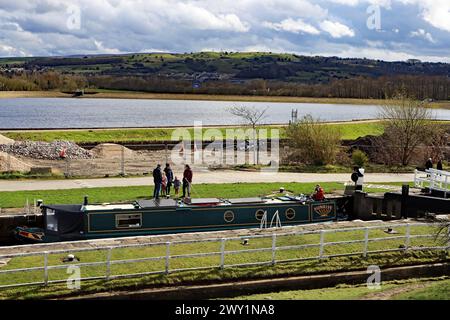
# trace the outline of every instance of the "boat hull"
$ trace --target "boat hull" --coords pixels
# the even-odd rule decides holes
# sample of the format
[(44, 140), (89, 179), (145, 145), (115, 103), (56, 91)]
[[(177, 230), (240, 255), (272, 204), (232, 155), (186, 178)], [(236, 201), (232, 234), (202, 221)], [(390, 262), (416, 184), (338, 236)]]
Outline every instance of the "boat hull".
[[(276, 226), (276, 213), (278, 213), (279, 222), (281, 226), (304, 224), (336, 220), (336, 206), (334, 202), (319, 202), (308, 204), (279, 204), (271, 206), (267, 205), (256, 205), (221, 207), (195, 208), (183, 208), (155, 210), (145, 210), (138, 212), (134, 211), (117, 213), (113, 212), (92, 212), (87, 214), (86, 219), (87, 231), (85, 237), (91, 239), (96, 238), (162, 234), (226, 230), (233, 229), (240, 229)], [(118, 228), (117, 223), (118, 216), (140, 214), (142, 223), (139, 227), (123, 228)], [(266, 211), (266, 223), (262, 222)]]
[(44, 237), (39, 238), (34, 242), (52, 242), (135, 236), (197, 232), (284, 226), (332, 221), (337, 219), (336, 206), (335, 201), (310, 202), (284, 201), (284, 202), (219, 205), (210, 205), (154, 206), (150, 208), (134, 208), (130, 206), (124, 209), (106, 210), (101, 210), (101, 206), (96, 206), (97, 210), (83, 210), (81, 206), (46, 206), (42, 207), (46, 229), (41, 231), (45, 233)]

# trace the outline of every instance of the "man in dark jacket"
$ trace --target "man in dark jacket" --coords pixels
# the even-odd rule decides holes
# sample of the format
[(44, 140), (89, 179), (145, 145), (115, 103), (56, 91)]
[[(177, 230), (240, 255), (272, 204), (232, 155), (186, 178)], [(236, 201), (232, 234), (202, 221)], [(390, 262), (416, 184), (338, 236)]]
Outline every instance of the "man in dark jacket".
[(166, 166), (164, 170), (167, 179), (166, 194), (168, 197), (170, 194), (170, 190), (173, 183), (174, 177), (173, 172), (171, 168), (169, 163), (166, 163)]
[(429, 158), (426, 162), (425, 167), (427, 170), (433, 168), (433, 165), (432, 158)]
[(442, 161), (440, 158), (437, 164), (437, 168), (436, 166), (437, 170), (443, 171), (443, 166)]
[(158, 199), (161, 191), (162, 181), (162, 175), (161, 166), (159, 163), (156, 168), (153, 170), (154, 186), (155, 184), (153, 196), (156, 199)]
[(186, 189), (187, 191), (188, 196), (190, 199), (191, 193), (191, 187), (193, 175), (193, 173), (189, 165), (185, 165), (185, 169), (183, 175), (183, 199), (186, 195)]

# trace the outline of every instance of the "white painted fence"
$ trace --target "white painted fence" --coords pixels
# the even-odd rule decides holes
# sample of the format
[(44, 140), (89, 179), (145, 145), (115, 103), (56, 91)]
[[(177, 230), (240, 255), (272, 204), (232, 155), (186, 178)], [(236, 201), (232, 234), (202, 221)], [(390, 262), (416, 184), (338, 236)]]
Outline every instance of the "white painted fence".
[[(147, 275), (162, 274), (167, 274), (174, 272), (193, 270), (218, 269), (222, 270), (226, 268), (265, 265), (274, 265), (280, 263), (286, 263), (310, 260), (318, 260), (328, 258), (361, 255), (366, 258), (369, 254), (400, 251), (404, 252), (418, 250), (449, 250), (450, 244), (439, 246), (424, 246), (414, 247), (410, 245), (412, 238), (434, 238), (436, 234), (425, 234), (411, 235), (411, 227), (420, 226), (433, 226), (433, 224), (415, 223), (401, 224), (394, 224), (352, 228), (329, 229), (313, 231), (274, 233), (270, 234), (239, 237), (205, 239), (142, 244), (122, 245), (105, 247), (37, 252), (20, 253), (7, 255), (0, 255), (0, 259), (36, 256), (43, 256), (44, 264), (39, 267), (0, 270), (0, 275), (20, 272), (43, 271), (42, 281), (37, 282), (19, 283), (0, 285), (0, 288), (40, 285), (46, 285), (54, 283), (63, 283), (68, 280), (49, 280), (49, 270), (66, 269), (70, 266), (106, 266), (105, 274), (101, 276), (80, 278), (81, 281), (101, 279), (108, 280), (121, 278), (140, 277)], [(81, 262), (62, 265), (49, 265), (49, 254), (66, 254), (106, 250), (106, 261), (81, 263)], [(111, 260), (113, 250), (128, 248), (141, 248), (154, 246), (165, 246), (165, 256), (151, 257), (133, 259)], [(117, 264), (130, 264), (148, 261), (164, 261), (164, 270), (135, 273), (111, 275), (111, 266)], [(171, 255), (171, 246), (181, 244), (191, 244), (195, 243), (200, 245), (209, 242), (220, 242), (220, 252), (210, 252), (175, 255)], [(174, 269), (170, 267), (170, 262), (176, 259), (205, 257), (210, 256), (220, 256), (220, 264), (213, 266), (204, 266), (192, 268)], [(258, 252), (271, 252), (271, 259), (268, 261), (225, 265), (225, 256), (246, 253), (255, 253)], [(264, 238), (272, 238), (271, 248), (261, 248), (226, 251), (226, 242), (247, 239), (253, 241)], [(283, 246), (277, 246), (277, 238), (284, 236), (298, 236), (320, 234), (320, 243)], [(277, 252), (284, 250), (300, 250), (307, 248), (318, 248), (320, 253), (316, 256), (283, 260), (277, 260)], [(349, 244), (358, 243), (363, 244), (363, 250), (359, 252), (354, 252), (325, 255), (325, 248), (329, 246)], [(332, 233), (364, 231), (363, 239), (330, 242), (326, 242), (326, 235)], [(369, 250), (369, 242), (375, 242), (393, 240), (399, 240), (404, 239), (404, 247), (380, 250)], [(378, 238), (369, 238), (370, 230), (406, 227), (405, 235), (395, 235)], [(450, 226), (447, 232), (450, 236)]]
[(435, 190), (443, 192), (445, 198), (450, 192), (450, 172), (446, 171), (439, 170), (433, 169), (428, 169), (424, 171), (420, 171), (416, 169), (415, 172), (414, 183), (415, 187), (419, 188), (423, 188), (427, 187), (431, 189), (431, 190)]

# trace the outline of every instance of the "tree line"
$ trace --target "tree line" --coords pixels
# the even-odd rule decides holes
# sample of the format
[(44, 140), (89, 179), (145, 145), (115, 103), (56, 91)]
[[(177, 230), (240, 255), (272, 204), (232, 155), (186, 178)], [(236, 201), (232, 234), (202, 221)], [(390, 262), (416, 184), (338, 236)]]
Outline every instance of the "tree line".
[(391, 97), (397, 92), (402, 91), (409, 95), (421, 100), (425, 99), (444, 100), (450, 99), (450, 78), (445, 76), (428, 76), (400, 75), (373, 77), (359, 77), (348, 79), (337, 79), (327, 83), (311, 84), (283, 81), (255, 79), (243, 81), (219, 80), (199, 82), (194, 80), (176, 79), (165, 76), (152, 75), (148, 76), (87, 76), (72, 74), (64, 74), (53, 71), (17, 74), (0, 74), (0, 91), (16, 91), (49, 90), (71, 91), (90, 88), (138, 91), (162, 93), (188, 93), (227, 95), (285, 96), (324, 98), (334, 98), (383, 99)]
[(72, 92), (78, 89), (89, 87), (89, 82), (84, 76), (65, 74), (53, 71), (48, 71), (46, 72), (42, 72), (24, 73), (11, 75), (7, 74), (0, 74), (0, 91), (41, 91), (56, 90)]

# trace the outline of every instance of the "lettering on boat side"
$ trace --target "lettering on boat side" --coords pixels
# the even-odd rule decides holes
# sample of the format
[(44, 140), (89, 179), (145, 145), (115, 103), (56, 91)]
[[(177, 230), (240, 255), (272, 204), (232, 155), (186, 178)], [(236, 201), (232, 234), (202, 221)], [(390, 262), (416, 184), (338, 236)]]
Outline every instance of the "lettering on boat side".
[(327, 216), (333, 212), (334, 206), (331, 204), (325, 204), (321, 205), (318, 205), (313, 207), (313, 211), (319, 215), (322, 216)]

